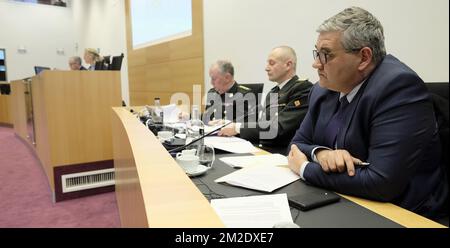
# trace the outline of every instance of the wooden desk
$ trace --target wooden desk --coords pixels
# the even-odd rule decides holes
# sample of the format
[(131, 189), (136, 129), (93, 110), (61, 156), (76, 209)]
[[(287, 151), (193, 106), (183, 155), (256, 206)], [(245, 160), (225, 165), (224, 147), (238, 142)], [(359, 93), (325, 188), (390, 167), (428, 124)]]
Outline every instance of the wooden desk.
[[(8, 95), (0, 93), (0, 125), (6, 125), (8, 126), (12, 125), (12, 121), (10, 111), (10, 102), (11, 98), (10, 95)], [(0, 82), (1, 87), (5, 86), (9, 86), (10, 85), (6, 82)]]
[[(116, 169), (116, 195), (123, 227), (201, 227), (222, 226), (222, 224), (210, 207), (208, 202), (155, 137), (138, 119), (125, 108), (113, 108), (114, 156), (114, 161)], [(405, 227), (422, 228), (446, 228), (444, 226), (414, 213), (389, 203), (383, 203), (342, 195), (346, 199)], [(268, 154), (264, 150), (254, 155)], [(186, 206), (180, 211), (181, 204)], [(191, 218), (186, 218), (188, 211)]]
[(113, 134), (115, 176), (116, 182), (116, 195), (122, 227), (223, 227), (223, 224), (206, 199), (157, 139), (138, 119), (125, 108), (113, 108), (112, 115), (112, 128)]
[(0, 125), (12, 125), (12, 122), (10, 112), (10, 95), (1, 95), (0, 93)]

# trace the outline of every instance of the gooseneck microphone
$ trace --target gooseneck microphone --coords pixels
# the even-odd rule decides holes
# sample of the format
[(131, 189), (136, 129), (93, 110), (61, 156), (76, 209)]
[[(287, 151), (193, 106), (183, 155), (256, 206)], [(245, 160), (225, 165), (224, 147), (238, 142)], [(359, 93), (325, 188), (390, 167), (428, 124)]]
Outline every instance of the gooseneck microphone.
[[(200, 140), (205, 138), (206, 137), (210, 136), (216, 132), (232, 123), (231, 121), (227, 123), (222, 125), (215, 129), (201, 136), (182, 146), (170, 150), (167, 152), (172, 153), (177, 152), (182, 150)], [(245, 115), (238, 117), (235, 122), (246, 118), (250, 115), (253, 114), (258, 107), (258, 105), (254, 105)]]

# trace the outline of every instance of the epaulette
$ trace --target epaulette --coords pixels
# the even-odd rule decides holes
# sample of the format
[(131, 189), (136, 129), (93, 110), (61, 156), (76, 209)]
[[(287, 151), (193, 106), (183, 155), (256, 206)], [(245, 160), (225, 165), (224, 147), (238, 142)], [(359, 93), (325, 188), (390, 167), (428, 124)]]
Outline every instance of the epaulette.
[(310, 79), (306, 77), (302, 77), (304, 78), (300, 78), (296, 81), (298, 82), (302, 82), (307, 81)]
[(243, 89), (247, 91), (250, 91), (251, 89), (245, 86), (239, 85), (239, 88)]

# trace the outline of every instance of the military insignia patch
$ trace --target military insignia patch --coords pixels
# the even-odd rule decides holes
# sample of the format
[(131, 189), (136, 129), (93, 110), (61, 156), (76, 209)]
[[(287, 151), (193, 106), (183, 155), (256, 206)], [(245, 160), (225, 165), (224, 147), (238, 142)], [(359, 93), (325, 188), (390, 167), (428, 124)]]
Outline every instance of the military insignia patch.
[(302, 104), (301, 103), (300, 100), (296, 100), (294, 103), (295, 106), (298, 107)]

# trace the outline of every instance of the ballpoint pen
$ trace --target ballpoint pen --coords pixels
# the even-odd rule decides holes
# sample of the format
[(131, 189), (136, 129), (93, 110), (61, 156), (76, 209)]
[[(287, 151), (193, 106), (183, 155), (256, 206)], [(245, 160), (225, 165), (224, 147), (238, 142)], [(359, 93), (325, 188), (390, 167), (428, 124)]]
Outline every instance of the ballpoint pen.
[(357, 162), (356, 165), (363, 166), (367, 166), (371, 164), (368, 162)]

